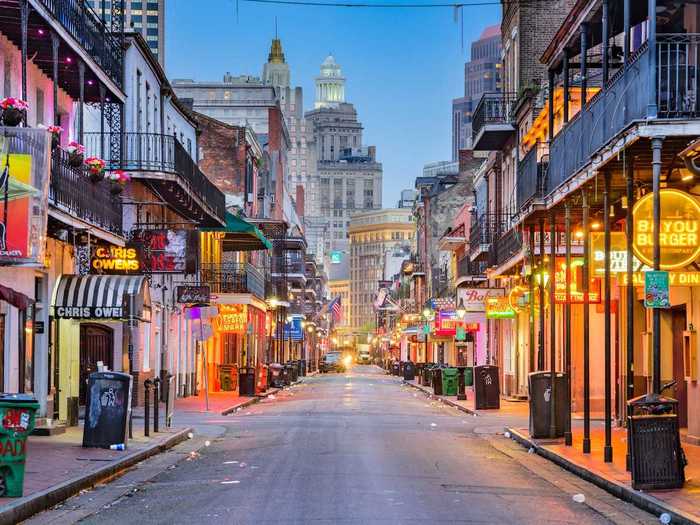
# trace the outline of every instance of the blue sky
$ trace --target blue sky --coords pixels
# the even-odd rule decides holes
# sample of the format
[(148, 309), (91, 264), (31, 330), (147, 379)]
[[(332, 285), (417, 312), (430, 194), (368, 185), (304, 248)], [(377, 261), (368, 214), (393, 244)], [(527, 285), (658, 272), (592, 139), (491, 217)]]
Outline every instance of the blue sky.
[(452, 9), (383, 9), (329, 8), (255, 4), (239, 0), (236, 17), (237, 0), (168, 0), (166, 6), (166, 68), (170, 78), (221, 79), (224, 73), (260, 75), (274, 34), (274, 18), (278, 18), (278, 30), (292, 75), (292, 84), (303, 86), (306, 111), (313, 107), (314, 79), (325, 56), (332, 51), (347, 78), (346, 99), (355, 105), (364, 127), (365, 145), (377, 145), (377, 154), (384, 167), (383, 205), (395, 206), (401, 189), (412, 187), (424, 164), (436, 160), (451, 160), (451, 99), (463, 95), (463, 63), (468, 59), (469, 43), (479, 35), (484, 27), (499, 22), (499, 5), (464, 8), (464, 52), (460, 42), (460, 26), (455, 22)]

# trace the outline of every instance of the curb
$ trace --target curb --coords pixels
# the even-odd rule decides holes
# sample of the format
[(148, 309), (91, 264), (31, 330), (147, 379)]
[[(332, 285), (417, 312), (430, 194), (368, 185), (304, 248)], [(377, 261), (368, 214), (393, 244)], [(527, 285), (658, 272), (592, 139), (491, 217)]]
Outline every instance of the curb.
[(22, 498), (12, 503), (3, 506), (0, 510), (0, 524), (12, 524), (21, 522), (38, 513), (48, 509), (87, 488), (92, 487), (104, 480), (111, 478), (132, 466), (148, 458), (165, 451), (186, 440), (188, 434), (194, 430), (189, 426), (172, 435), (162, 442), (153, 444), (142, 450), (128, 454), (114, 463), (99, 469), (89, 474), (68, 480), (44, 490)]
[(606, 491), (619, 499), (632, 504), (641, 509), (658, 516), (664, 512), (671, 516), (673, 524), (692, 525), (699, 525), (698, 517), (694, 516), (648, 494), (633, 489), (625, 484), (618, 481), (608, 479), (545, 448), (526, 436), (516, 429), (506, 427), (506, 431), (511, 434), (511, 438), (525, 448), (533, 448), (537, 454), (554, 463), (568, 471)]
[(474, 416), (479, 416), (478, 412), (470, 409), (459, 404), (453, 401), (440, 396), (437, 396), (428, 390), (424, 389), (423, 387), (407, 381), (402, 379), (402, 383), (433, 397), (442, 403), (456, 408), (461, 411)]

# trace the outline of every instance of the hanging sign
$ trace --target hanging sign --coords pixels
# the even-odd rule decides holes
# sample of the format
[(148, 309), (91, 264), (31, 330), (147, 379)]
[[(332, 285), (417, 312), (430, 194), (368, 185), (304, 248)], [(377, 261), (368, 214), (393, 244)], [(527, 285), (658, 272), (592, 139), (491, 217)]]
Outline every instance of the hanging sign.
[[(673, 189), (661, 189), (659, 193), (661, 202), (661, 217), (659, 239), (661, 255), (660, 270), (678, 269), (687, 266), (700, 256), (700, 206), (694, 197), (682, 191)], [(649, 193), (637, 201), (633, 209), (634, 226), (633, 249), (635, 255), (645, 264), (653, 266), (654, 233), (653, 208), (653, 193)]]
[(457, 326), (455, 335), (455, 339), (458, 341), (464, 341), (466, 338), (466, 331), (463, 326)]
[(176, 301), (179, 303), (194, 303), (205, 304), (210, 302), (210, 287), (207, 285), (181, 285), (176, 287)]
[(137, 248), (141, 259), (141, 265), (143, 273), (194, 273), (196, 269), (196, 256), (198, 249), (198, 233), (192, 230), (157, 229), (159, 230), (140, 230), (134, 231), (129, 246)]
[(138, 273), (141, 268), (138, 251), (135, 247), (101, 246), (96, 246), (92, 254), (90, 262), (90, 269), (91, 273), (106, 274), (117, 274)]
[(486, 302), (486, 319), (510, 319), (515, 318), (516, 312), (511, 306), (508, 297), (503, 296), (501, 297), (489, 297)]
[(505, 295), (505, 289), (501, 288), (467, 288), (459, 287), (457, 290), (457, 304), (463, 305), (465, 312), (486, 312), (486, 299), (490, 297), (499, 297)]
[[(572, 258), (570, 274), (570, 285), (569, 299), (571, 304), (583, 304), (584, 300), (584, 294), (582, 289), (583, 275), (583, 258)], [(566, 303), (566, 258), (557, 258), (556, 263), (555, 286), (555, 301), (558, 305)], [(589, 303), (593, 304), (601, 302), (601, 279), (597, 277), (591, 277), (589, 284)]]
[(218, 332), (225, 333), (231, 333), (244, 334), (246, 330), (248, 318), (247, 313), (247, 306), (238, 304), (226, 305), (218, 305), (219, 310), (219, 314), (216, 318), (216, 326)]
[(669, 276), (668, 272), (662, 271), (650, 271), (645, 273), (645, 291), (644, 295), (645, 301), (646, 308), (670, 308), (669, 285)]

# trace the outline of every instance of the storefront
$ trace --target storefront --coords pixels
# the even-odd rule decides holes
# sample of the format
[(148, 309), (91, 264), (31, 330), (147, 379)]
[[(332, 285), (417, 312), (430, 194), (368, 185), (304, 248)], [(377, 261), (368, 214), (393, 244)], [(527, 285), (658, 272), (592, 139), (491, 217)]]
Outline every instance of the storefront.
[(139, 371), (146, 370), (152, 348), (151, 327), (151, 307), (150, 290), (145, 275), (64, 275), (59, 278), (55, 287), (52, 302), (52, 340), (53, 356), (58, 372), (58, 390), (56, 394), (59, 418), (73, 424), (77, 424), (79, 406), (85, 403), (85, 379), (101, 365), (115, 371), (130, 371), (137, 381)]

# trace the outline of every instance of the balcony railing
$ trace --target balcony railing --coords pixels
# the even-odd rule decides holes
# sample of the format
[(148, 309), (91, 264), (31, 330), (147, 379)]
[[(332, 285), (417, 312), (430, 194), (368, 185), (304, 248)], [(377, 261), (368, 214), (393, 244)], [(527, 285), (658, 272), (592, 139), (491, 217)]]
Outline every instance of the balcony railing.
[[(137, 178), (139, 172), (154, 172), (178, 175), (181, 180), (181, 184), (211, 210), (216, 217), (223, 219), (225, 212), (225, 196), (204, 174), (186, 149), (174, 136), (152, 133), (125, 132), (122, 139), (122, 159), (108, 159), (108, 169), (121, 169), (136, 173)], [(84, 139), (87, 155), (108, 156), (111, 137), (109, 133), (86, 133)]]
[(277, 275), (284, 274), (288, 276), (291, 275), (305, 275), (305, 266), (303, 261), (291, 260), (283, 256), (276, 256), (271, 258), (271, 273)]
[(516, 229), (512, 228), (494, 240), (490, 246), (488, 260), (490, 266), (499, 266), (503, 264), (516, 254), (521, 251), (523, 245), (521, 235)]
[(474, 148), (480, 150), (499, 149), (502, 142), (514, 132), (513, 119), (513, 105), (517, 98), (515, 93), (485, 93), (479, 101), (474, 111), (472, 124)]
[(209, 285), (213, 293), (251, 293), (262, 299), (265, 298), (265, 277), (262, 271), (250, 263), (223, 263), (219, 264), (203, 264), (200, 268), (200, 283)]
[(457, 260), (457, 278), (483, 277), (485, 272), (485, 263), (477, 261), (472, 261), (468, 255), (466, 255)]
[(516, 187), (516, 201), (517, 209), (520, 210), (529, 204), (534, 199), (542, 198), (545, 186), (547, 170), (549, 162), (549, 153), (547, 145), (539, 143), (531, 149), (519, 163)]
[(508, 230), (510, 223), (510, 216), (502, 213), (496, 214), (486, 213), (479, 216), (470, 229), (470, 253), (473, 257), (482, 251), (488, 250), (489, 246), (506, 231)]
[(61, 25), (83, 48), (90, 56), (105, 72), (115, 84), (121, 88), (123, 84), (122, 76), (123, 50), (118, 40), (103, 23), (95, 12), (90, 8), (85, 0), (36, 0), (48, 10), (51, 14)]

